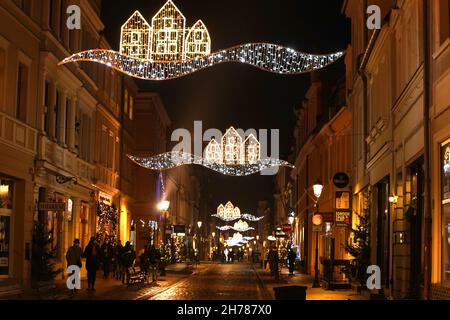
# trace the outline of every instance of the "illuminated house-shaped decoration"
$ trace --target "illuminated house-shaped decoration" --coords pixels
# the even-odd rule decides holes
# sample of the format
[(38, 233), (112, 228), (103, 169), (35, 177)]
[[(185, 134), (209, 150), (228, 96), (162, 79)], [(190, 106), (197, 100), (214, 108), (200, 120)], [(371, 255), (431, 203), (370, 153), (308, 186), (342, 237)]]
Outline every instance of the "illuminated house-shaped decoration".
[(120, 53), (126, 55), (130, 56), (134, 58), (143, 59), (149, 59), (150, 37), (151, 32), (150, 26), (143, 16), (141, 15), (139, 11), (135, 11), (134, 13), (121, 28)]
[(209, 161), (217, 163), (221, 163), (223, 162), (222, 151), (221, 145), (214, 139), (212, 139), (206, 148), (205, 157), (207, 161)]
[(186, 19), (180, 11), (171, 0), (169, 0), (164, 5), (156, 14), (152, 19), (152, 28), (151, 51), (150, 59), (153, 61), (175, 61), (184, 60), (184, 52)]
[(223, 204), (220, 204), (217, 209), (217, 215), (221, 217), (223, 217), (224, 216), (225, 208)]
[(242, 138), (236, 130), (232, 126), (225, 134), (222, 138), (223, 161), (227, 165), (239, 165), (244, 163), (244, 149), (243, 147)]
[(210, 54), (211, 50), (211, 40), (207, 29), (204, 23), (199, 19), (189, 31), (186, 38), (185, 51), (185, 59), (192, 59), (206, 55)]
[(253, 164), (260, 160), (260, 144), (259, 142), (253, 134), (250, 134), (244, 142), (245, 154), (245, 162), (249, 164)]

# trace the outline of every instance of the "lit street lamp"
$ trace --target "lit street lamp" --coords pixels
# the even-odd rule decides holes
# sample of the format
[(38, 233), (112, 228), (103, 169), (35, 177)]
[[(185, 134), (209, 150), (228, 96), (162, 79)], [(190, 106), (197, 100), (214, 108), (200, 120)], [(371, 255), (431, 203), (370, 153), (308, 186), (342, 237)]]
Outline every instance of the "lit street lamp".
[[(159, 202), (157, 206), (157, 208), (161, 213), (163, 217), (163, 226), (162, 230), (163, 234), (162, 238), (163, 240), (163, 248), (165, 248), (166, 238), (166, 223), (168, 210), (170, 206), (170, 202), (166, 200), (162, 200), (164, 201)], [(161, 272), (161, 276), (165, 276), (166, 275), (165, 270), (165, 261), (162, 265)]]
[[(313, 224), (317, 225), (321, 225), (322, 223), (322, 218), (319, 213), (319, 209), (318, 202), (323, 190), (323, 184), (318, 180), (316, 180), (316, 182), (313, 186), (314, 194), (316, 198), (315, 202), (316, 212), (313, 217)], [(319, 231), (316, 231), (316, 235), (315, 260), (315, 275), (313, 284), (312, 288), (316, 288), (320, 287), (319, 280), (318, 258), (318, 253), (319, 235)]]

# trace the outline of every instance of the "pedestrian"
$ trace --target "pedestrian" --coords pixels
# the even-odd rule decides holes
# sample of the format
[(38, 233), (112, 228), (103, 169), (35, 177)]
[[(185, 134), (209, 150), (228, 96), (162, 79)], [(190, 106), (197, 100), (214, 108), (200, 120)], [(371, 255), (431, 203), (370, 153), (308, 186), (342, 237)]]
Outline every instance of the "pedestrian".
[[(81, 248), (80, 247), (80, 240), (78, 239), (74, 239), (73, 244), (68, 250), (67, 250), (65, 258), (66, 256), (67, 267), (77, 265), (80, 269), (82, 266), (82, 257), (83, 253)], [(76, 289), (74, 287), (73, 291), (74, 293)], [(75, 271), (70, 275), (72, 276)]]
[(118, 280), (122, 279), (122, 274), (121, 255), (123, 252), (123, 247), (120, 240), (119, 239), (115, 247), (114, 248), (113, 252), (115, 268), (115, 279)]
[(289, 275), (293, 275), (294, 273), (296, 257), (296, 255), (292, 248), (290, 248), (289, 251), (287, 258), (288, 262), (289, 271)]
[(158, 270), (162, 267), (161, 264), (161, 254), (159, 250), (158, 250), (153, 246), (152, 246), (149, 252), (149, 257), (150, 265), (152, 272), (152, 281), (156, 281), (157, 280), (157, 276)]
[(122, 264), (123, 267), (125, 272), (124, 271), (124, 276), (122, 279), (122, 283), (125, 284), (125, 282), (128, 286), (131, 273), (130, 275), (130, 268), (132, 268), (133, 267), (136, 256), (130, 242), (128, 241), (127, 241), (123, 250), (123, 252), (121, 256)]
[(101, 259), (103, 267), (104, 274), (104, 278), (108, 278), (109, 276), (110, 271), (111, 267), (111, 262), (113, 255), (113, 250), (111, 245), (109, 239), (106, 239), (101, 248)]
[(276, 247), (277, 246), (273, 246), (269, 253), (268, 257), (271, 274), (275, 279), (279, 279), (279, 260), (278, 251)]
[(86, 247), (82, 256), (86, 258), (86, 266), (88, 278), (88, 290), (95, 291), (96, 272), (97, 272), (100, 262), (100, 248), (95, 237), (91, 237), (89, 243)]

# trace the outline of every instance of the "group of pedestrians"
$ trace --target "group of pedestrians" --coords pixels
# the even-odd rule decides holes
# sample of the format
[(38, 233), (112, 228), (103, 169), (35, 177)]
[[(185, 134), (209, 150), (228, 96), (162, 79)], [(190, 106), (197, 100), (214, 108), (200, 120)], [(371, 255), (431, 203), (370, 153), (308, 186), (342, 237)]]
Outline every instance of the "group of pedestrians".
[(141, 270), (148, 275), (152, 274), (152, 280), (156, 282), (157, 278), (158, 272), (161, 266), (161, 255), (160, 251), (156, 249), (153, 245), (147, 245), (142, 251), (139, 257), (140, 259)]
[[(275, 279), (279, 279), (280, 273), (280, 260), (278, 251), (277, 246), (273, 245), (270, 250), (268, 254), (268, 258), (269, 266), (271, 274)], [(289, 275), (294, 275), (295, 265), (296, 259), (296, 255), (293, 249), (291, 248), (290, 247), (287, 257), (287, 264), (289, 271)]]
[(130, 277), (130, 269), (134, 267), (136, 258), (136, 254), (130, 242), (126, 242), (125, 246), (122, 246), (120, 240), (116, 243), (107, 238), (106, 238), (104, 242), (100, 245), (95, 237), (91, 237), (90, 241), (83, 251), (80, 245), (80, 239), (75, 239), (72, 246), (68, 250), (66, 254), (67, 266), (76, 265), (81, 268), (82, 266), (82, 259), (86, 258), (86, 266), (88, 281), (88, 286), (87, 290), (91, 291), (95, 291), (95, 285), (97, 272), (99, 269), (103, 269), (103, 276), (105, 279), (109, 278), (111, 274), (116, 280), (120, 280), (124, 284), (128, 284)]

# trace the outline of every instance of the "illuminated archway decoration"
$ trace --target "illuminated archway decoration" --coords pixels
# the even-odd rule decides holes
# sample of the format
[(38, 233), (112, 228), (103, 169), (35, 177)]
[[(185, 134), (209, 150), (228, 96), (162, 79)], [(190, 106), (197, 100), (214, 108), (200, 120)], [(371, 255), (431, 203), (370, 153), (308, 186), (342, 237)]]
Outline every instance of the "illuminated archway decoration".
[(252, 133), (244, 140), (232, 126), (224, 135), (220, 144), (213, 138), (204, 150), (205, 158), (180, 151), (174, 151), (165, 153), (151, 157), (139, 157), (128, 155), (130, 159), (142, 167), (153, 170), (168, 170), (183, 165), (200, 165), (224, 175), (235, 176), (246, 176), (254, 174), (270, 168), (283, 166), (293, 168), (295, 167), (291, 164), (282, 160), (269, 158), (261, 159), (260, 154), (260, 143)]
[(234, 62), (247, 64), (269, 72), (290, 75), (300, 74), (323, 68), (339, 59), (344, 55), (343, 51), (325, 55), (318, 55), (303, 53), (279, 45), (263, 43), (249, 43), (216, 52), (211, 54), (211, 38), (207, 28), (203, 21), (199, 20), (190, 28), (186, 26), (186, 18), (171, 0), (168, 0), (163, 6), (153, 17), (150, 25), (139, 11), (134, 12), (121, 29), (120, 51), (95, 49), (79, 52), (61, 61), (59, 65), (80, 61), (87, 61), (103, 64), (127, 75), (146, 80), (166, 80), (181, 77), (221, 63)]

